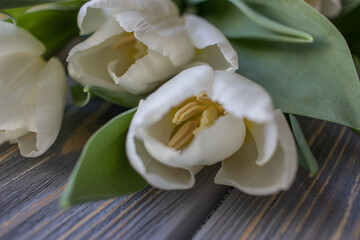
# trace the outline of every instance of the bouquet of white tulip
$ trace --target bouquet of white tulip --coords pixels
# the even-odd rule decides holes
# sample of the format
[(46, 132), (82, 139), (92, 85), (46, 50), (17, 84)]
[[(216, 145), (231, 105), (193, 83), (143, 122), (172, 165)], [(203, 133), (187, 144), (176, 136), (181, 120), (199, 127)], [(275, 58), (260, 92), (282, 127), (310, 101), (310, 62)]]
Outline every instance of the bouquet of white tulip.
[[(316, 174), (318, 167), (294, 115), (301, 115), (333, 122), (350, 127), (357, 133), (360, 129), (360, 83), (354, 64), (358, 63), (360, 36), (355, 34), (360, 24), (350, 27), (346, 24), (360, 11), (360, 3), (339, 1), (265, 0), (122, 0), (60, 1), (40, 0), (30, 3), (37, 6), (28, 6), (29, 2), (0, 0), (0, 32), (0, 142), (18, 142), (22, 156), (36, 157), (45, 152), (54, 142), (59, 131), (66, 98), (66, 75), (59, 60), (52, 56), (77, 34), (75, 17), (81, 34), (80, 42), (69, 51), (66, 61), (69, 76), (79, 84), (71, 87), (73, 103), (82, 106), (89, 103), (91, 96), (97, 96), (105, 100), (131, 109), (117, 116), (102, 127), (89, 139), (70, 178), (68, 187), (62, 199), (63, 206), (139, 191), (147, 185), (169, 190), (192, 188), (196, 174), (208, 165), (220, 164), (214, 183), (232, 186), (248, 194), (267, 195), (288, 189), (295, 178), (298, 164), (307, 169), (312, 177)], [(46, 25), (51, 21), (53, 26)]]

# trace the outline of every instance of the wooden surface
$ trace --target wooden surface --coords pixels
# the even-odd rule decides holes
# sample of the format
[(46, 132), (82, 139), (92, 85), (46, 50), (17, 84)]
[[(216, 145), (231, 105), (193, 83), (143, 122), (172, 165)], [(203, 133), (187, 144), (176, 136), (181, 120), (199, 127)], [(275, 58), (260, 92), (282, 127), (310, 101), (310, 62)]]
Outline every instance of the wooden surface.
[(122, 109), (96, 99), (83, 109), (72, 106), (67, 107), (62, 128), (58, 140), (46, 154), (38, 158), (28, 159), (21, 156), (16, 146), (7, 144), (0, 146), (0, 239), (190, 239), (360, 239), (360, 139), (348, 129), (338, 125), (300, 117), (300, 121), (310, 145), (321, 167), (319, 174), (314, 178), (309, 178), (303, 169), (299, 169), (297, 177), (291, 189), (273, 196), (265, 197), (257, 197), (246, 195), (235, 189), (213, 184), (213, 178), (218, 166), (206, 169), (197, 175), (197, 184), (193, 189), (184, 191), (164, 191), (148, 187), (139, 193), (107, 200), (83, 204), (64, 211), (59, 208), (58, 201), (83, 145), (92, 133), (113, 116), (117, 115)]

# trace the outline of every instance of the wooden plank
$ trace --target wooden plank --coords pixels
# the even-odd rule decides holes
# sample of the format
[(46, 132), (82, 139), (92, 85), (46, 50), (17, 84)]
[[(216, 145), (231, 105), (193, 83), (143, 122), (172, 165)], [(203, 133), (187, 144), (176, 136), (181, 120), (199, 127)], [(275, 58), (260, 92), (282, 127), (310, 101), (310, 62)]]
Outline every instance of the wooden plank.
[(197, 184), (193, 189), (185, 191), (163, 191), (149, 187), (138, 193), (113, 199), (83, 204), (66, 211), (61, 210), (58, 205), (59, 198), (64, 190), (67, 179), (80, 153), (82, 147), (90, 135), (112, 117), (121, 112), (124, 109), (100, 101), (93, 101), (90, 105), (80, 109), (71, 105), (67, 108), (62, 128), (58, 140), (48, 152), (39, 158), (29, 159), (21, 157), (18, 150), (13, 146), (6, 144), (0, 147), (0, 208), (0, 239), (111, 239), (115, 238), (130, 239), (145, 239), (152, 238), (156, 239), (177, 238), (181, 239), (191, 236), (228, 189), (228, 187), (213, 184), (213, 178), (218, 166), (206, 169), (197, 175)]
[(281, 193), (268, 197), (262, 197), (248, 196), (235, 189), (231, 190), (215, 212), (208, 216), (208, 219), (192, 238), (197, 239), (332, 239), (360, 239), (360, 193), (360, 144), (359, 137), (352, 133), (349, 129), (333, 124), (302, 118), (301, 122), (314, 154), (319, 161), (321, 168), (318, 175), (314, 178), (309, 178), (304, 170), (300, 169), (294, 184), (289, 191)]
[(83, 109), (68, 105), (59, 138), (49, 152), (38, 158), (30, 159), (21, 157), (16, 147), (8, 144), (0, 145), (0, 239), (160, 239), (184, 239), (192, 237), (196, 239), (323, 239), (360, 239), (360, 192), (360, 158), (359, 154), (360, 146), (359, 138), (346, 128), (333, 124), (302, 118), (301, 122), (311, 147), (321, 166), (319, 174), (314, 179), (309, 178), (304, 170), (300, 170), (293, 186), (289, 191), (268, 197), (255, 197), (244, 194), (235, 189), (213, 184), (213, 178), (218, 166), (208, 168), (197, 176), (197, 184), (193, 189), (182, 191), (163, 191), (149, 187), (138, 193), (113, 199), (83, 204), (62, 212), (58, 205), (58, 200), (65, 187), (69, 175), (85, 142), (92, 133), (107, 121), (122, 111), (122, 108), (98, 100)]

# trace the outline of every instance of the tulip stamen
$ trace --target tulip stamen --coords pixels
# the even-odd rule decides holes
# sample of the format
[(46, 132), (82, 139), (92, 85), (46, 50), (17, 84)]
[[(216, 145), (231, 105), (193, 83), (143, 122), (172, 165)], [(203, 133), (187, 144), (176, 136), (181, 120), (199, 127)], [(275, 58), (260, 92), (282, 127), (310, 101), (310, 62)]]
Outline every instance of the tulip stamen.
[(218, 119), (220, 114), (218, 110), (215, 106), (210, 106), (203, 112), (201, 117), (200, 120), (200, 124), (198, 128), (193, 132), (195, 136), (197, 134), (205, 128), (209, 127), (214, 124), (214, 122)]
[(196, 95), (197, 101), (201, 101), (208, 102), (212, 100), (207, 96), (207, 94), (205, 92), (202, 92)]
[(193, 131), (197, 128), (199, 124), (198, 121), (188, 121), (181, 127), (171, 139), (168, 144), (168, 147), (178, 150), (179, 149), (186, 143), (190, 141), (193, 136)]
[(173, 133), (170, 137), (170, 141), (168, 143), (168, 147), (173, 148), (177, 150), (181, 149), (185, 147), (192, 141), (193, 137), (204, 129), (213, 125), (217, 119), (227, 113), (221, 105), (213, 101), (209, 98), (205, 92), (201, 92), (194, 97), (190, 98), (185, 101), (178, 107), (174, 109), (175, 111), (172, 121), (176, 126), (173, 131), (174, 135)]
[(206, 108), (206, 106), (204, 105), (199, 104), (199, 103), (194, 101), (187, 104), (175, 113), (174, 117), (172, 120), (173, 123), (177, 125), (178, 125), (192, 117), (198, 114), (201, 114)]

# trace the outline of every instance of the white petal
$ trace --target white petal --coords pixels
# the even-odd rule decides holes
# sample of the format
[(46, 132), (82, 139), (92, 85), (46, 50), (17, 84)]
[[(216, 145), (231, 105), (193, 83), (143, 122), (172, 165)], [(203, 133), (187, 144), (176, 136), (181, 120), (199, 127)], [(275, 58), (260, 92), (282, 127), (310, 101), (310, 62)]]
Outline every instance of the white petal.
[(60, 61), (56, 58), (52, 58), (39, 75), (38, 90), (36, 102), (36, 117), (35, 121), (36, 127), (36, 141), (35, 147), (33, 146), (29, 147), (29, 140), (25, 137), (19, 139), (19, 147), (22, 155), (29, 157), (36, 157), (42, 154), (53, 144), (56, 139), (60, 129), (66, 100), (66, 81), (67, 81), (64, 69)]
[(106, 23), (108, 19), (113, 17), (112, 16), (118, 11), (117, 9), (103, 8), (95, 8), (89, 7), (94, 4), (93, 3), (92, 1), (85, 3), (81, 8), (78, 15), (78, 25), (80, 29), (80, 35), (90, 34), (90, 33), (94, 32), (99, 29), (102, 25)]
[(185, 15), (186, 24), (186, 28), (189, 35), (192, 41), (196, 48), (201, 49), (201, 55), (197, 59), (198, 61), (202, 61), (207, 63), (215, 69), (218, 70), (225, 70), (234, 72), (238, 67), (238, 57), (236, 52), (223, 34), (215, 27), (205, 20), (197, 16), (193, 15)]
[(248, 121), (246, 121), (246, 126), (249, 131), (252, 135), (254, 139), (257, 148), (258, 156), (256, 162), (259, 165), (263, 165), (270, 160), (274, 153), (277, 147), (278, 143), (278, 131), (277, 126), (275, 121), (272, 121), (268, 123), (262, 124), (258, 124)]
[[(119, 59), (114, 61), (109, 64), (108, 69), (109, 73), (113, 78), (115, 83), (120, 86), (127, 91), (133, 94), (140, 94), (150, 92), (156, 88), (171, 77), (177, 73), (178, 69), (172, 65), (168, 58), (161, 55), (151, 50), (148, 50), (148, 54), (140, 59), (139, 59), (127, 69), (123, 68), (124, 62), (124, 58)], [(124, 69), (128, 71), (123, 74)], [(120, 71), (115, 69), (120, 67)]]
[[(158, 124), (153, 126), (149, 129), (149, 135), (153, 137), (153, 138), (146, 137), (144, 142), (146, 148), (150, 155), (151, 155), (160, 162), (169, 166), (176, 167), (188, 167), (188, 168), (205, 165), (211, 165), (226, 159), (237, 151), (243, 143), (246, 134), (246, 130), (243, 120), (235, 118), (229, 115), (219, 118), (214, 125), (201, 131), (193, 140), (189, 146), (181, 152), (167, 147), (167, 143), (169, 140), (168, 134), (164, 134), (164, 129), (170, 128), (164, 124), (171, 123), (171, 119), (165, 118)], [(163, 127), (162, 132), (161, 131), (160, 127)]]
[(106, 0), (108, 1), (100, 0), (92, 0), (83, 5), (79, 12), (78, 19), (78, 24), (83, 34), (91, 33), (100, 27), (105, 21), (109, 16), (113, 16), (116, 12), (121, 11), (137, 10), (151, 13), (151, 14), (159, 16), (164, 15), (177, 15), (178, 13), (177, 9), (174, 3), (170, 1), (164, 0), (120, 0)]
[(6, 22), (0, 21), (0, 56), (5, 56), (5, 55), (19, 52), (28, 53), (36, 55), (41, 55), (45, 50), (45, 46), (38, 40), (27, 31), (23, 29), (18, 27), (14, 24)]
[(185, 149), (181, 155), (180, 164), (187, 166), (212, 165), (229, 157), (235, 153), (242, 145), (244, 141), (246, 133), (245, 125), (242, 119), (237, 119), (229, 114), (219, 118), (211, 127), (204, 129), (197, 135), (195, 137), (189, 146)]
[(163, 16), (140, 11), (124, 11), (116, 14), (116, 18), (120, 25), (128, 32), (134, 32), (136, 38), (142, 42), (150, 49), (164, 56), (168, 57), (174, 66), (179, 66), (190, 62), (193, 58), (195, 53), (195, 49), (188, 35), (184, 26), (184, 20), (175, 15), (176, 16)]
[[(77, 45), (71, 50), (67, 59), (69, 63), (68, 68), (70, 76), (83, 85), (91, 84), (114, 90), (123, 91), (120, 87), (116, 86), (108, 71), (108, 63), (115, 60), (115, 59), (122, 58), (124, 63), (128, 58), (127, 52), (122, 49), (114, 49), (113, 46), (117, 39), (121, 38), (124, 31), (114, 19), (110, 18), (100, 29), (85, 41)], [(131, 65), (130, 61), (127, 65)]]
[(320, 10), (322, 14), (329, 18), (334, 18), (339, 15), (342, 9), (341, 2), (340, 0), (323, 0), (322, 3), (321, 10)]
[(273, 111), (271, 97), (262, 87), (238, 74), (224, 71), (215, 71), (215, 76), (212, 91), (208, 95), (212, 100), (219, 103), (231, 114), (240, 119), (244, 118), (257, 123), (265, 123), (273, 120)]
[(247, 134), (243, 147), (239, 151), (229, 158), (224, 161), (222, 166), (215, 178), (215, 183), (233, 186), (246, 193), (254, 195), (268, 195), (276, 193), (282, 190), (287, 190), (291, 185), (296, 175), (297, 165), (297, 159), (296, 146), (290, 129), (285, 118), (281, 112), (277, 111), (275, 116), (276, 118), (276, 122), (279, 128), (279, 142), (277, 150), (269, 162), (261, 166), (257, 165), (255, 161), (257, 157), (256, 145), (250, 134)]
[(134, 128), (130, 127), (127, 137), (126, 144), (127, 158), (128, 156), (129, 161), (134, 168), (147, 182), (153, 186), (164, 189), (172, 190), (173, 189), (185, 189), (190, 188), (194, 185), (195, 181), (195, 177), (194, 176), (199, 169), (190, 170), (190, 169), (177, 168), (173, 168), (160, 163), (153, 158), (146, 150), (144, 146), (143, 142), (137, 139), (134, 134)]
[(56, 139), (61, 124), (63, 111), (65, 105), (66, 87), (66, 79), (65, 72), (59, 60), (55, 59), (51, 59), (48, 64), (40, 57), (28, 54), (12, 54), (5, 57), (0, 57), (0, 71), (2, 74), (0, 80), (0, 110), (2, 114), (0, 116), (0, 143), (5, 141), (18, 142), (21, 154), (27, 157), (35, 157), (40, 155), (46, 151)]
[[(37, 87), (38, 77), (39, 73), (46, 64), (44, 60), (37, 55), (18, 53), (0, 57), (0, 131), (14, 131), (20, 129), (27, 131), (36, 131), (35, 120), (35, 115)], [(11, 134), (6, 133), (7, 137), (2, 137), (4, 142), (13, 140)], [(14, 138), (19, 137), (18, 134), (14, 134)]]

